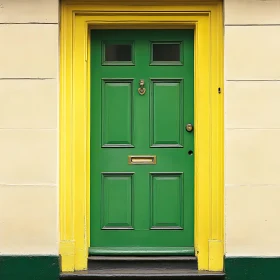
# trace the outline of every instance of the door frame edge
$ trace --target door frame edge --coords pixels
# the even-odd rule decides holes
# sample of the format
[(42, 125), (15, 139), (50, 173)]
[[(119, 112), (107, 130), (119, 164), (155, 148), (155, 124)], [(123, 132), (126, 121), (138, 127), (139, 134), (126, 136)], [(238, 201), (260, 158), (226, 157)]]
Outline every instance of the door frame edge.
[[(223, 271), (224, 247), (224, 133), (223, 58), (223, 14), (221, 1), (204, 1), (198, 2), (176, 0), (171, 3), (167, 0), (155, 0), (151, 4), (149, 0), (135, 1), (123, 0), (121, 4), (112, 0), (105, 3), (97, 0), (86, 0), (82, 1), (68, 0), (62, 0), (61, 5), (60, 34), (60, 70), (59, 123), (59, 223), (60, 240), (59, 249), (61, 257), (61, 271), (87, 270), (87, 262), (89, 242), (89, 229), (90, 153), (90, 96), (89, 92), (90, 88), (89, 70), (90, 64), (90, 28), (114, 28), (120, 29), (129, 28), (149, 29), (154, 28), (168, 29), (183, 28), (195, 28), (195, 34), (195, 140), (195, 252), (198, 259), (198, 270)], [(107, 20), (110, 13), (110, 21)]]

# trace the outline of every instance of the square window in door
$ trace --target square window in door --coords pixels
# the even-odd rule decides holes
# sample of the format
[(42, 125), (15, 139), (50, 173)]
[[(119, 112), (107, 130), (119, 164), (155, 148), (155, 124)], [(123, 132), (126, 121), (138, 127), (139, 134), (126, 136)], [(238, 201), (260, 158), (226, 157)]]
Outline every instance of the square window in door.
[(183, 49), (182, 42), (152, 42), (151, 45), (151, 61), (150, 65), (183, 65)]
[(102, 45), (102, 53), (103, 51), (102, 58), (102, 65), (134, 65), (134, 47), (133, 42), (115, 42), (109, 41), (111, 42), (103, 42)]

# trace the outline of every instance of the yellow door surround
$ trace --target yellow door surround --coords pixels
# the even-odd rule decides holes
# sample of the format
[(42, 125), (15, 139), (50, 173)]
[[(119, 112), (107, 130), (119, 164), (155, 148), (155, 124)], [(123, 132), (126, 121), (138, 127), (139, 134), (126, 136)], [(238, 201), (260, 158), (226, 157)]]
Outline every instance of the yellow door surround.
[(195, 180), (195, 250), (200, 270), (223, 271), (224, 239), (223, 178), (223, 39), (222, 16), (222, 1), (154, 0), (110, 0), (106, 1), (88, 0), (80, 1), (62, 0), (61, 19), (61, 32), (60, 37), (61, 51), (60, 126), (60, 252), (63, 271), (83, 270), (87, 268), (87, 261), (89, 242), (89, 232), (90, 148), (89, 141), (90, 137), (89, 124), (90, 106), (89, 49), (90, 29), (168, 29), (191, 28), (195, 29)]

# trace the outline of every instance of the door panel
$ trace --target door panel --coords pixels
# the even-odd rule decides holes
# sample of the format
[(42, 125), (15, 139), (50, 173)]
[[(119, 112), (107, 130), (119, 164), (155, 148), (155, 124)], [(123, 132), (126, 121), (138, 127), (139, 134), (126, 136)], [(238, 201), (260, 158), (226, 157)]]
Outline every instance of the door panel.
[[(185, 125), (193, 122), (194, 49), (193, 30), (92, 30), (91, 36), (91, 170), (90, 211), (91, 222), (90, 253), (95, 254), (189, 254), (194, 252), (194, 156), (187, 154), (194, 149), (194, 133), (185, 131)], [(139, 94), (139, 80), (144, 80), (145, 95)], [(147, 156), (155, 156), (153, 161)]]
[(119, 80), (107, 79), (103, 81), (102, 96), (102, 129), (103, 147), (118, 147), (125, 146), (132, 147), (132, 135), (133, 103), (132, 101), (133, 97), (133, 80)]
[(103, 222), (102, 229), (133, 229), (133, 225), (132, 221), (134, 204), (133, 206), (133, 173), (102, 173), (102, 197), (101, 204), (102, 210), (101, 215), (101, 219)]
[(151, 141), (151, 147), (182, 147), (183, 145), (184, 116), (183, 112), (184, 108), (183, 103), (183, 91), (182, 80), (171, 80), (163, 79), (161, 80), (152, 80), (150, 96), (151, 96), (150, 104), (151, 110), (150, 115), (151, 117), (150, 122), (151, 130), (150, 134), (152, 138)]
[(164, 229), (173, 230), (183, 230), (183, 173), (151, 173), (151, 219), (152, 217), (151, 225), (151, 229), (155, 229), (160, 230)]

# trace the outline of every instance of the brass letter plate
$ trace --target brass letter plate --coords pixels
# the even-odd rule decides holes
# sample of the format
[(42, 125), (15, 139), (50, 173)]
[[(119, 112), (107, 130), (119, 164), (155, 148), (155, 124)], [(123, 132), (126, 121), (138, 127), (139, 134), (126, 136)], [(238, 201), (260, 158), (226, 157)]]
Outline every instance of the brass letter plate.
[(156, 164), (156, 157), (155, 155), (151, 156), (141, 156), (138, 155), (134, 156), (128, 156), (128, 164), (134, 164), (151, 165)]

